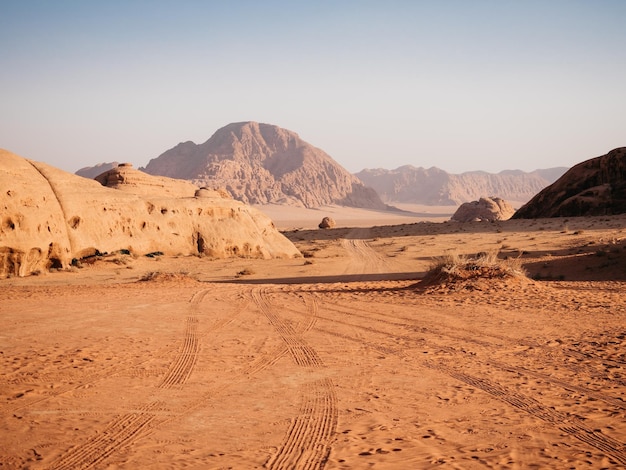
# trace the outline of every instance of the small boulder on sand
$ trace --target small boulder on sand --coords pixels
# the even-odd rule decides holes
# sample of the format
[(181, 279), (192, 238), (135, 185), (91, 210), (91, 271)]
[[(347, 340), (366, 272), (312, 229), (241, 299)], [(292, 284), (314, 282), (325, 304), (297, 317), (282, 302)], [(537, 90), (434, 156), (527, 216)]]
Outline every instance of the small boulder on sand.
[(333, 228), (336, 226), (336, 222), (332, 218), (328, 217), (324, 217), (318, 226), (321, 229), (328, 229)]
[(452, 216), (451, 220), (460, 222), (483, 221), (487, 221), (508, 220), (515, 213), (515, 209), (506, 201), (497, 197), (481, 197), (478, 201), (474, 201), (462, 204)]

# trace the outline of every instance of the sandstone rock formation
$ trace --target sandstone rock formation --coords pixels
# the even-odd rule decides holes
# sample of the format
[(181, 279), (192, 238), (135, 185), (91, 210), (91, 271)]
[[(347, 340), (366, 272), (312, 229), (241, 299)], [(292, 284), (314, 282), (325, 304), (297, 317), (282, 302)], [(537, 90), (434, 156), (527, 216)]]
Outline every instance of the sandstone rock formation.
[(394, 170), (376, 169), (365, 169), (355, 175), (366, 184), (375, 189), (385, 203), (408, 203), (430, 205), (456, 205), (476, 200), (485, 194), (495, 194), (509, 201), (525, 202), (555, 180), (565, 172), (567, 168), (555, 168), (527, 173), (517, 170), (509, 170), (494, 174), (478, 171), (474, 171), (454, 175), (434, 167), (427, 169), (405, 165)]
[(517, 211), (513, 217), (517, 219), (609, 215), (626, 213), (626, 146), (612, 150), (605, 155), (588, 160), (573, 167), (554, 183), (543, 190)]
[(515, 209), (506, 201), (497, 197), (481, 197), (478, 201), (474, 201), (462, 204), (452, 216), (451, 220), (460, 222), (483, 221), (487, 221), (491, 222), (499, 220), (508, 220), (515, 213)]
[(212, 257), (291, 257), (300, 255), (295, 246), (276, 230), (271, 220), (257, 210), (211, 190), (200, 190), (187, 182), (169, 181), (165, 178), (153, 178), (127, 166), (113, 170), (99, 179), (119, 189), (106, 187), (96, 181), (70, 174), (45, 164), (26, 159), (0, 149), (0, 206), (2, 210), (0, 224), (0, 277), (11, 275), (22, 276), (52, 268), (65, 268), (74, 260), (100, 253), (126, 250), (138, 255), (159, 252), (169, 255), (206, 255)]
[(337, 225), (336, 224), (335, 220), (330, 217), (324, 217), (318, 226), (321, 229), (326, 229), (333, 228)]
[(366, 187), (361, 181), (338, 164), (326, 153), (302, 140), (297, 134), (273, 125), (250, 122), (242, 122), (228, 125), (220, 129), (205, 143), (198, 145), (192, 142), (181, 143), (149, 162), (144, 171), (150, 174), (189, 180), (200, 186), (226, 188), (236, 199), (253, 204), (289, 204), (313, 208), (333, 204), (382, 210), (387, 208), (373, 189)]

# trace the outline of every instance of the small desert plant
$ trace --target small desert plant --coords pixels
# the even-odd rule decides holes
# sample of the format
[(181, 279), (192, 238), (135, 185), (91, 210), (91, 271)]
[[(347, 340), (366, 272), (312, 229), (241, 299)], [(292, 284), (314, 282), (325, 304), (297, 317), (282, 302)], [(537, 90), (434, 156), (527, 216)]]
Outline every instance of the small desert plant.
[(154, 271), (148, 272), (142, 276), (139, 280), (142, 281), (173, 281), (187, 279), (194, 279), (189, 276), (189, 272), (180, 270), (178, 273), (171, 273), (158, 271)]
[(245, 276), (254, 274), (254, 271), (248, 268), (244, 268), (244, 269), (240, 271), (237, 273), (237, 277)]
[(427, 278), (443, 280), (461, 280), (475, 278), (526, 277), (526, 272), (523, 266), (520, 258), (499, 259), (497, 251), (488, 253), (480, 253), (474, 256), (464, 255), (456, 253), (451, 253), (434, 259), (427, 274)]

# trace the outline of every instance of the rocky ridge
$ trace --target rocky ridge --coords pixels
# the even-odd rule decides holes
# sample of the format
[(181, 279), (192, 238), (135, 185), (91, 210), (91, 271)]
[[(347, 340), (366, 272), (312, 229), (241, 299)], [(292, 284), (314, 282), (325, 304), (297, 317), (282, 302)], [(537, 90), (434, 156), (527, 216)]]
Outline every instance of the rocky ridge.
[(406, 165), (393, 170), (379, 169), (366, 169), (355, 174), (360, 180), (377, 191), (383, 201), (389, 204), (400, 203), (408, 203), (430, 205), (456, 205), (477, 200), (486, 195), (495, 195), (509, 201), (526, 202), (545, 187), (553, 182), (566, 171), (566, 168), (555, 168), (544, 170), (538, 170), (528, 173), (517, 170), (508, 170), (495, 174), (479, 171), (475, 171), (458, 174), (452, 174), (435, 167), (428, 169)]
[(269, 218), (256, 209), (225, 196), (223, 192), (198, 188), (190, 183), (149, 176), (127, 165), (111, 170), (98, 178), (106, 185), (68, 173), (48, 165), (26, 159), (0, 149), (0, 206), (3, 210), (0, 221), (0, 278), (14, 275), (21, 276), (45, 271), (51, 268), (66, 268), (75, 260), (106, 252), (124, 251), (139, 255), (158, 252), (167, 255), (203, 255), (216, 258), (237, 257), (271, 258), (301, 256), (294, 245), (278, 232)]
[(587, 160), (574, 166), (555, 182), (544, 189), (518, 210), (513, 217), (517, 219), (612, 215), (626, 213), (626, 146), (612, 150), (605, 155)]

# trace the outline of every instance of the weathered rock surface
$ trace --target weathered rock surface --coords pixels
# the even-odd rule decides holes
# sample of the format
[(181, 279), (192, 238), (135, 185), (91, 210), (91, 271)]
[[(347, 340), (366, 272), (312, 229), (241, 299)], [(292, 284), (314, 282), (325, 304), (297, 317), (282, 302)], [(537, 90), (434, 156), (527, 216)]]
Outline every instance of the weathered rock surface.
[(450, 219), (458, 222), (487, 221), (508, 220), (515, 213), (515, 209), (506, 201), (497, 197), (481, 197), (478, 201), (474, 201), (462, 204), (453, 215)]
[(106, 187), (96, 181), (74, 175), (42, 163), (31, 161), (0, 149), (0, 209), (0, 277), (11, 275), (23, 276), (53, 268), (68, 267), (72, 261), (101, 252), (112, 252), (124, 249), (138, 255), (159, 252), (169, 255), (205, 255), (216, 258), (231, 257), (291, 257), (300, 255), (295, 246), (277, 231), (269, 218), (257, 210), (212, 190), (200, 190), (187, 182), (169, 181), (165, 178), (153, 178), (129, 167), (122, 167), (104, 174), (100, 179), (117, 188)]
[(312, 208), (334, 204), (355, 207), (383, 210), (387, 208), (373, 189), (367, 187), (356, 177), (343, 168), (326, 153), (304, 141), (295, 133), (273, 125), (250, 122), (242, 122), (228, 125), (220, 129), (205, 143), (198, 145), (192, 142), (182, 143), (151, 160), (143, 170), (150, 174), (188, 180), (199, 186), (224, 188), (236, 199), (253, 204), (287, 204)]
[(436, 167), (426, 169), (405, 165), (394, 170), (378, 169), (365, 169), (355, 175), (366, 184), (375, 189), (384, 202), (391, 204), (396, 203), (408, 203), (430, 205), (456, 205), (477, 200), (485, 194), (493, 194), (510, 201), (526, 202), (544, 188), (553, 182), (567, 170), (566, 168), (555, 168), (544, 170), (538, 170), (528, 173), (517, 170), (508, 170), (495, 174), (479, 171), (475, 171), (458, 174), (450, 174)]
[(517, 211), (513, 217), (517, 219), (560, 217), (611, 215), (626, 213), (626, 146), (611, 150), (608, 154), (585, 161), (573, 167), (554, 183), (543, 190)]
[(335, 220), (330, 217), (324, 217), (318, 226), (321, 229), (326, 229), (333, 228), (337, 225), (336, 224)]

